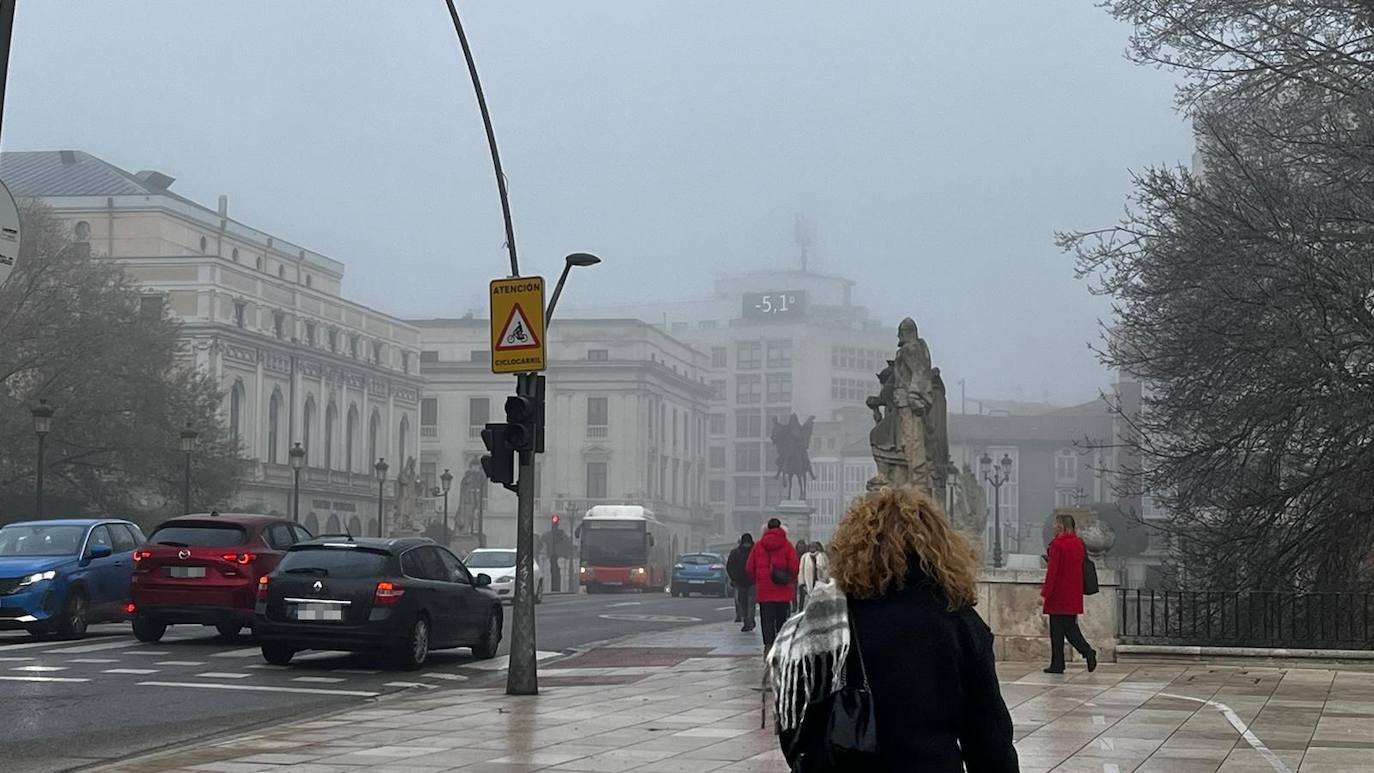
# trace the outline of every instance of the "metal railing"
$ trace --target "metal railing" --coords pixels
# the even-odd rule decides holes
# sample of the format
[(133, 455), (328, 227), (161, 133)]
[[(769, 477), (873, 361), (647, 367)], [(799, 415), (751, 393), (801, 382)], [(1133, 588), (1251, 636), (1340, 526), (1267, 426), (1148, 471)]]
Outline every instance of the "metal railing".
[(1374, 650), (1374, 594), (1363, 592), (1312, 593), (1245, 591), (1178, 591), (1118, 589), (1119, 614), (1118, 637), (1123, 643), (1176, 645)]

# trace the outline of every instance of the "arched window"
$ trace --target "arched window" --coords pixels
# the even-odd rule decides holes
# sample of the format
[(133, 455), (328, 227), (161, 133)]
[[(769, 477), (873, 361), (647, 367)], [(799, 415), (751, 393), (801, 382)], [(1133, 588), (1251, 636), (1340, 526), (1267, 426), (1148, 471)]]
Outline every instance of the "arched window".
[(231, 254), (231, 258), (233, 262), (239, 262), (239, 252), (238, 248), (233, 248)]
[(202, 253), (206, 251), (207, 245), (207, 240), (205, 236), (201, 236), (199, 240), (199, 249)]
[(229, 423), (230, 435), (237, 447), (242, 445), (242, 415), (244, 403), (244, 388), (241, 381), (237, 381), (231, 388), (230, 394)]
[(308, 395), (305, 402), (303, 416), (303, 428), (302, 447), (307, 453), (306, 462), (308, 465), (312, 461), (309, 455), (311, 450), (316, 421), (316, 406), (313, 395)]
[(324, 443), (325, 469), (334, 469), (334, 450), (338, 419), (336, 405), (331, 401), (328, 405), (326, 410), (325, 433)]
[(410, 427), (407, 416), (402, 416), (399, 427), (399, 443), (396, 454), (398, 464), (407, 458), (409, 449), (408, 443)]
[(280, 390), (274, 390), (269, 402), (269, 409), (267, 461), (274, 464), (279, 463), (279, 454), (280, 420), (282, 401)]
[(319, 535), (319, 519), (315, 512), (311, 511), (306, 517), (304, 521), (305, 528), (313, 535)]
[(349, 532), (355, 536), (361, 536), (363, 535), (361, 522), (356, 514), (349, 519)]
[(345, 469), (351, 472), (357, 471), (356, 458), (356, 450), (357, 446), (359, 417), (356, 405), (351, 405), (347, 415), (345, 435)]
[(339, 517), (335, 514), (331, 513), (327, 520), (325, 529), (327, 534), (338, 534), (342, 533), (342, 529)]
[(374, 410), (369, 422), (368, 437), (368, 454), (367, 459), (369, 463), (374, 463), (382, 455), (379, 451), (378, 442), (381, 420), (379, 412)]

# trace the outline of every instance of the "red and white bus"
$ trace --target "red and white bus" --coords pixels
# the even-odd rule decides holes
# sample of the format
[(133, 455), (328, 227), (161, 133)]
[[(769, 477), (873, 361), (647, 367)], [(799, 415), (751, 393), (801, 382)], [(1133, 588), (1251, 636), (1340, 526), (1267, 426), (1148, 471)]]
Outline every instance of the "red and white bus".
[(596, 505), (587, 511), (577, 529), (580, 546), (579, 582), (590, 593), (627, 589), (642, 591), (663, 591), (668, 587), (672, 561), (669, 529), (648, 508), (635, 505)]

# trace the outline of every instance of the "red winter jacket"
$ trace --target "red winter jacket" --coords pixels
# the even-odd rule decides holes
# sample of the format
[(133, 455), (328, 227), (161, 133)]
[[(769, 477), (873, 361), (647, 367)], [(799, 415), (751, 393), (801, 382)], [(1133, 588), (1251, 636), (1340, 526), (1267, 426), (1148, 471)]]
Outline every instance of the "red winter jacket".
[[(799, 557), (782, 528), (766, 529), (751, 551), (746, 564), (746, 571), (755, 581), (757, 602), (792, 602), (796, 594), (796, 582), (800, 566)], [(785, 568), (790, 575), (790, 582), (781, 586), (774, 583), (772, 577), (772, 567)]]
[(1084, 543), (1075, 533), (1066, 532), (1053, 539), (1049, 546), (1047, 571), (1041, 594), (1044, 599), (1043, 613), (1047, 615), (1080, 615), (1084, 612), (1083, 567), (1086, 553)]

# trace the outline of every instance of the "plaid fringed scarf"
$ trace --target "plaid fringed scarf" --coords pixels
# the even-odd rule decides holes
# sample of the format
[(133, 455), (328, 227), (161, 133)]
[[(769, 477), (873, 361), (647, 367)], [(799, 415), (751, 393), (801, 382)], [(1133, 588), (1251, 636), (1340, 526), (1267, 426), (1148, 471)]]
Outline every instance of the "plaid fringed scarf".
[[(846, 662), (851, 640), (847, 599), (833, 581), (816, 585), (808, 596), (803, 610), (786, 621), (767, 656), (768, 676), (775, 693), (775, 712), (779, 728), (784, 731), (794, 730), (800, 725), (808, 704), (813, 700), (843, 686), (844, 668), (835, 666)], [(820, 683), (828, 673), (831, 679), (828, 685)]]

